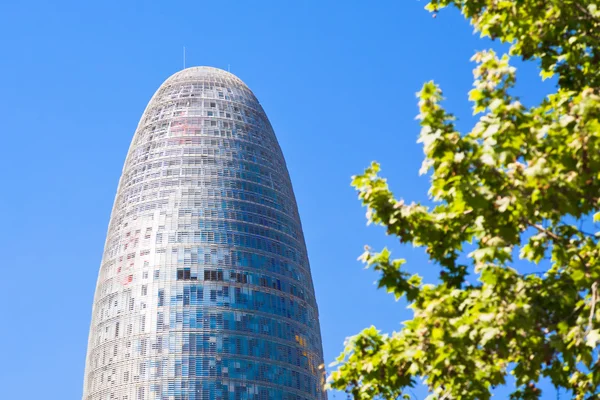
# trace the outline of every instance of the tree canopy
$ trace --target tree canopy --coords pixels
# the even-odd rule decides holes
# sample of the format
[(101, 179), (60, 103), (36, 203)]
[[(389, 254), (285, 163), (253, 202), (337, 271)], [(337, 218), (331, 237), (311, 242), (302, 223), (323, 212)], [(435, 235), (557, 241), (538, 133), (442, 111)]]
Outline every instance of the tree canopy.
[[(432, 0), (425, 8), (435, 13), (448, 6), (456, 6), (482, 36), (509, 43), (509, 54), (498, 56), (492, 49), (475, 54), (474, 86), (469, 95), (479, 119), (470, 132), (457, 132), (453, 115), (442, 106), (442, 91), (433, 81), (425, 84), (419, 94), (420, 139), (425, 155), (421, 173), (431, 176), (430, 196), (433, 207), (394, 198), (376, 162), (352, 180), (372, 222), (383, 226), (402, 243), (424, 248), (430, 261), (439, 269), (439, 281), (427, 283), (418, 275), (406, 272), (404, 259), (394, 259), (388, 250), (366, 250), (361, 259), (379, 273), (379, 286), (399, 298), (405, 297), (414, 315), (400, 331), (387, 335), (371, 327), (348, 339), (329, 381), (330, 387), (350, 393), (356, 399), (406, 397), (407, 389), (421, 379), (428, 387), (433, 399), (490, 399), (494, 387), (505, 384), (510, 373), (515, 379), (511, 399), (537, 399), (542, 394), (538, 385), (543, 376), (578, 399), (593, 399), (600, 395), (600, 364), (597, 346), (600, 341), (600, 230), (594, 227), (600, 216), (600, 11), (596, 0)], [(555, 77), (557, 89), (534, 107), (526, 107), (512, 94), (517, 72), (510, 64), (512, 56), (535, 62), (543, 79)], [(515, 267), (516, 261), (537, 264), (543, 271), (538, 274), (524, 274)]]

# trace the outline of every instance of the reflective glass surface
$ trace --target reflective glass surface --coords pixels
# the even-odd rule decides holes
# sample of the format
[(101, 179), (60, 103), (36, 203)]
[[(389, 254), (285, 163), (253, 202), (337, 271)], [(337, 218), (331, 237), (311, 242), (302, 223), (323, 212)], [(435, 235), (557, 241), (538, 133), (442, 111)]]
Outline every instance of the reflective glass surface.
[(327, 399), (323, 389), (322, 348), (315, 295), (297, 207), (285, 162), (272, 128), (256, 97), (243, 82), (229, 72), (207, 67), (194, 67), (178, 72), (162, 84), (149, 103), (136, 130), (124, 166), (111, 217), (95, 295), (84, 381), (84, 400), (313, 399)]

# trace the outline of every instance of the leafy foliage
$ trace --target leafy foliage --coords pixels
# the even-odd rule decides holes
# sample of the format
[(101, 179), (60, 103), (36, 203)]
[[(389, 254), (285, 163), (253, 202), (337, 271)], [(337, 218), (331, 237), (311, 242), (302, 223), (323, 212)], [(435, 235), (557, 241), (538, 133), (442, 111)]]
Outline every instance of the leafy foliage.
[[(415, 315), (400, 331), (386, 336), (372, 327), (351, 338), (337, 361), (338, 369), (330, 376), (329, 387), (350, 392), (355, 399), (398, 398), (420, 378), (427, 384), (434, 399), (489, 399), (494, 386), (505, 384), (508, 373), (513, 375), (516, 383), (511, 399), (536, 399), (542, 395), (537, 383), (544, 376), (579, 400), (600, 397), (600, 363), (596, 346), (600, 341), (600, 309), (598, 287), (600, 276), (599, 232), (586, 232), (581, 228), (600, 220), (600, 13), (596, 0), (433, 0), (425, 7), (434, 13), (448, 6), (458, 7), (479, 33), (510, 44), (510, 54), (499, 57), (491, 50), (475, 54), (474, 85), (469, 97), (480, 119), (469, 133), (458, 133), (453, 123), (454, 117), (441, 106), (442, 92), (433, 82), (426, 83), (419, 94), (421, 134), (425, 157), (421, 172), (431, 174), (430, 195), (434, 208), (395, 199), (375, 162), (353, 181), (371, 222), (382, 225), (402, 242), (422, 247), (440, 271), (438, 284), (424, 284), (419, 276), (405, 272), (402, 259), (392, 259), (388, 249), (376, 253), (368, 249), (361, 258), (380, 273), (379, 285), (399, 298), (405, 295)], [(524, 107), (511, 93), (517, 72), (510, 64), (510, 56), (538, 62), (542, 78), (557, 77), (557, 90), (533, 108)], [(516, 255), (525, 262), (540, 264), (544, 274), (523, 274), (513, 268)], [(470, 270), (477, 278), (474, 284), (466, 279)], [(465, 257), (467, 244), (474, 250)]]

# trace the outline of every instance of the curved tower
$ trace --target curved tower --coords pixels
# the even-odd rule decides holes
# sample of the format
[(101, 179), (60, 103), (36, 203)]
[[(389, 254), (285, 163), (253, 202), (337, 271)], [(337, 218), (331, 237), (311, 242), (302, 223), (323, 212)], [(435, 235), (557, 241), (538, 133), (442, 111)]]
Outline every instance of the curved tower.
[(284, 158), (266, 114), (249, 88), (238, 77), (219, 69), (205, 67), (183, 69), (166, 80), (151, 99), (137, 127), (124, 166), (112, 212), (95, 294), (85, 373), (83, 400), (156, 400), (327, 399), (323, 390), (322, 349), (316, 300), (299, 215)]

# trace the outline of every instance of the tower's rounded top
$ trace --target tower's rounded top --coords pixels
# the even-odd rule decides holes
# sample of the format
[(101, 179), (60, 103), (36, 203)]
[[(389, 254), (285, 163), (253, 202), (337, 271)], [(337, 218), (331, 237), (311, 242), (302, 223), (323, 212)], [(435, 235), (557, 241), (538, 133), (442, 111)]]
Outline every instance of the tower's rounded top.
[(199, 80), (203, 81), (207, 80), (227, 79), (232, 79), (246, 87), (248, 86), (235, 75), (227, 71), (218, 68), (206, 66), (197, 66), (193, 67), (190, 67), (177, 72), (169, 77), (164, 83), (170, 83), (175, 81), (190, 80)]

